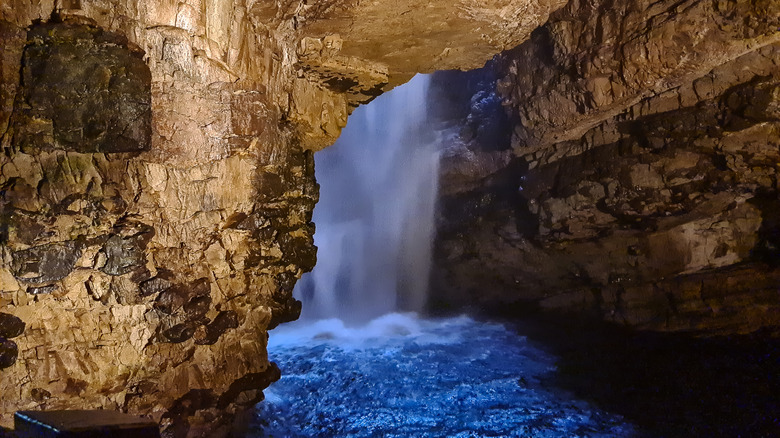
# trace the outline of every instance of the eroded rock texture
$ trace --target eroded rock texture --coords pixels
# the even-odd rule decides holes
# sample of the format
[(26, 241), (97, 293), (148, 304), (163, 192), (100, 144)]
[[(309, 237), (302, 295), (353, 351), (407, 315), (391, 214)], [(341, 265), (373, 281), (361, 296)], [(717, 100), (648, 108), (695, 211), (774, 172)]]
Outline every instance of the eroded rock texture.
[(189, 0), (176, 2), (135, 0), (13, 0), (0, 2), (0, 315), (0, 425), (9, 426), (15, 409), (114, 409), (155, 417), (167, 436), (216, 436), (227, 431), (230, 419), (262, 398), (262, 390), (280, 374), (266, 356), (267, 331), (279, 324), (297, 318), (301, 304), (291, 297), (295, 280), (316, 263), (311, 212), (319, 194), (313, 175), (312, 151), (333, 143), (352, 108), (420, 71), (481, 65), (490, 55), (520, 43), (563, 2), (517, 0), (438, 2)]
[(780, 272), (778, 268), (778, 163), (780, 159), (780, 3), (775, 1), (743, 2), (635, 2), (572, 2), (559, 11), (524, 44), (502, 55), (498, 88), (514, 121), (512, 148), (517, 159), (490, 176), (496, 182), (486, 191), (487, 179), (474, 181), (483, 188), (447, 199), (444, 203), (472, 207), (445, 211), (434, 278), (439, 304), (469, 303), (492, 308), (514, 304), (590, 314), (612, 321), (657, 330), (701, 330), (708, 333), (749, 331), (780, 324)]

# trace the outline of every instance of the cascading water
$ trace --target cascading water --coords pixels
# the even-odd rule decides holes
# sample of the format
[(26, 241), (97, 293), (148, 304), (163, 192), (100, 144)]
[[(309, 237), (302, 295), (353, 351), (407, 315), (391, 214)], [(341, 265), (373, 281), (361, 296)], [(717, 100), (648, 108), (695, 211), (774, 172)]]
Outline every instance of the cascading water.
[(407, 84), (378, 97), (372, 104), (356, 108), (337, 143), (315, 156), (317, 178), (321, 185), (320, 200), (314, 212), (314, 218), (318, 231), (315, 235), (315, 243), (318, 247), (318, 262), (314, 270), (299, 281), (295, 293), (305, 304), (302, 317), (306, 319), (334, 317), (354, 323), (363, 322), (395, 310), (420, 311), (424, 307), (430, 266), (439, 160), (437, 136), (429, 125), (427, 98), (429, 76), (419, 74)]
[(282, 379), (267, 389), (248, 436), (255, 437), (477, 437), (488, 436), (561, 437), (608, 437), (632, 435), (633, 428), (619, 417), (599, 411), (583, 401), (575, 401), (545, 389), (541, 379), (554, 370), (554, 359), (503, 325), (478, 322), (470, 318), (424, 319), (413, 313), (424, 309), (432, 244), (440, 140), (447, 137), (446, 126), (435, 131), (427, 107), (428, 76), (417, 76), (408, 84), (395, 89), (355, 111), (337, 144), (315, 155), (317, 178), (321, 185), (321, 197), (314, 214), (319, 259), (313, 272), (301, 279), (294, 293), (304, 302), (302, 320), (275, 329), (269, 338), (268, 354), (282, 369)]

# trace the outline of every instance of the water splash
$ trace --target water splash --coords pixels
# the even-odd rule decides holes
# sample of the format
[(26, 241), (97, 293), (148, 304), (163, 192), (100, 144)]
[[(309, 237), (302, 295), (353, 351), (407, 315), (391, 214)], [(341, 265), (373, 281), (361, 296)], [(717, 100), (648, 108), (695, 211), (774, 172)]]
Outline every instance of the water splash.
[(380, 96), (372, 103), (355, 110), (336, 144), (316, 154), (316, 175), (321, 184), (320, 200), (314, 212), (316, 226), (315, 243), (318, 247), (318, 262), (313, 272), (303, 277), (296, 286), (295, 295), (304, 302), (303, 319), (339, 318), (350, 323), (360, 323), (396, 310), (421, 311), (425, 303), (430, 267), (439, 160), (437, 134), (431, 129), (427, 101), (429, 76), (418, 75), (408, 83)]
[(555, 371), (555, 357), (538, 348), (510, 327), (463, 317), (443, 319), (421, 319), (409, 314), (390, 314), (372, 321), (361, 329), (345, 327), (339, 320), (324, 320), (296, 327), (286, 325), (274, 330), (269, 347), (284, 376), (265, 391), (266, 399), (259, 407), (246, 437), (499, 437), (554, 438), (566, 437), (597, 438), (640, 436), (630, 423), (585, 401), (549, 387), (548, 380)]

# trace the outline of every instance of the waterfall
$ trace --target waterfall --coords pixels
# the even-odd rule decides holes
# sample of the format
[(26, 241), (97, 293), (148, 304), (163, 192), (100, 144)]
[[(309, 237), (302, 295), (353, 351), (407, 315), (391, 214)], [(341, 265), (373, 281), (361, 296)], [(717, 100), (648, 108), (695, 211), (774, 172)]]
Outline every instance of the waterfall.
[(425, 303), (430, 266), (437, 190), (439, 157), (437, 135), (431, 128), (426, 97), (429, 83), (429, 76), (417, 75), (408, 83), (384, 94), (368, 105), (356, 108), (338, 141), (332, 146), (315, 154), (316, 176), (321, 186), (320, 200), (314, 211), (315, 243), (318, 247), (318, 261), (314, 270), (299, 281), (294, 294), (304, 302), (303, 318), (338, 318), (350, 322), (363, 322), (392, 311), (421, 311)]

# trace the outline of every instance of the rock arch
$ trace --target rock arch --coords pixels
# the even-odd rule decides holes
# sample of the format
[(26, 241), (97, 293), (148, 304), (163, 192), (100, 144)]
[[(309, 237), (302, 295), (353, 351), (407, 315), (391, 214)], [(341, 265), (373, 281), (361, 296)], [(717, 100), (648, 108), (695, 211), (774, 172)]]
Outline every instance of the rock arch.
[(247, 0), (193, 0), (181, 1), (104, 0), (12, 1), (0, 4), (0, 126), (3, 153), (0, 164), (0, 306), (13, 327), (0, 333), (0, 425), (9, 426), (14, 410), (111, 408), (154, 417), (173, 436), (195, 436), (227, 430), (230, 418), (263, 397), (261, 390), (280, 375), (264, 351), (268, 329), (297, 317), (301, 305), (290, 296), (296, 279), (315, 264), (311, 211), (318, 197), (311, 152), (334, 142), (351, 109), (418, 73), (440, 68), (473, 68), (497, 52), (519, 44), (563, 2), (514, 0), (413, 1), (293, 0), (262, 2)]

